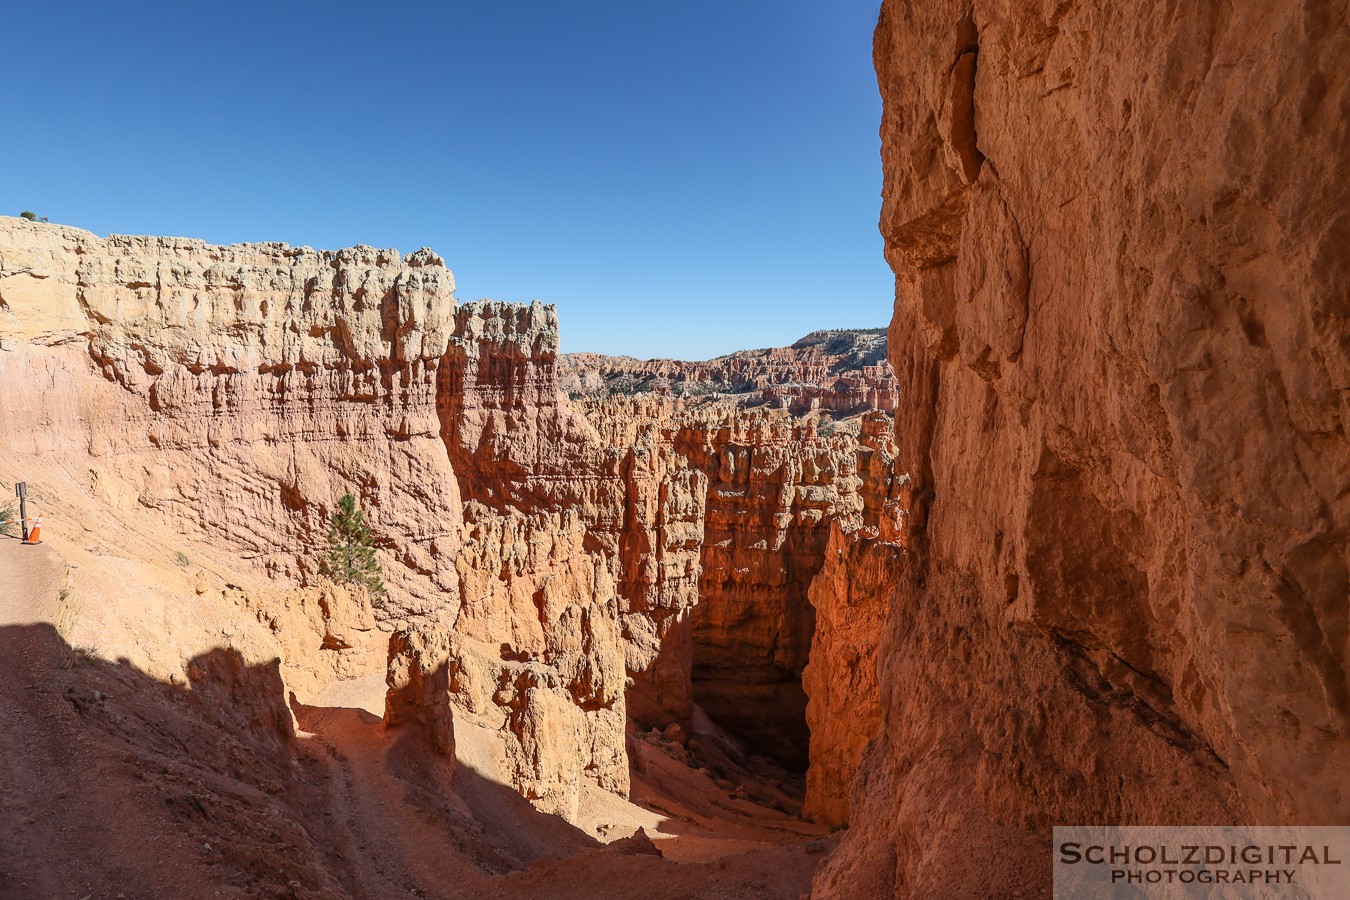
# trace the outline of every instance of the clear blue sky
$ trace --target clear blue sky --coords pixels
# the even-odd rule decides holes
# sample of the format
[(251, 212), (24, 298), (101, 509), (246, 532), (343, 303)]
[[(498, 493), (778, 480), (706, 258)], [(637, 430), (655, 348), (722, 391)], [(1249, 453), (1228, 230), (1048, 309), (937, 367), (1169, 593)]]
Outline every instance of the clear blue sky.
[(14, 3), (7, 8), (6, 110), (0, 153), (0, 213), (28, 210), (96, 232), (186, 235), (223, 243), (269, 239), (326, 248), (362, 243), (408, 251), (426, 244), (444, 255), (457, 277), (460, 299), (541, 300), (559, 305), (565, 349), (698, 359), (738, 349), (780, 345), (816, 328), (880, 326), (889, 320), (893, 286), (876, 226), (880, 202), (879, 101), (871, 64), (871, 38), (880, 0), (697, 0), (676, 4), (601, 1), (390, 3), (292, 2)]

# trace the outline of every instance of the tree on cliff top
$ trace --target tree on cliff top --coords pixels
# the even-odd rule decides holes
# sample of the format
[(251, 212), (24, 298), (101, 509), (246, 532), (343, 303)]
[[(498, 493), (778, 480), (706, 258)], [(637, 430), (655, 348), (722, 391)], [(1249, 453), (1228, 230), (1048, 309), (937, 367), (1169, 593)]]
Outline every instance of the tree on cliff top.
[(47, 217), (39, 217), (34, 212), (27, 210), (20, 212), (20, 217), (29, 221), (45, 223), (49, 221)]
[(329, 549), (321, 565), (321, 572), (338, 583), (363, 587), (373, 597), (383, 596), (386, 592), (380, 567), (375, 555), (374, 544), (369, 528), (365, 525), (363, 512), (358, 509), (353, 495), (347, 493), (339, 500), (337, 512), (332, 516), (328, 533)]

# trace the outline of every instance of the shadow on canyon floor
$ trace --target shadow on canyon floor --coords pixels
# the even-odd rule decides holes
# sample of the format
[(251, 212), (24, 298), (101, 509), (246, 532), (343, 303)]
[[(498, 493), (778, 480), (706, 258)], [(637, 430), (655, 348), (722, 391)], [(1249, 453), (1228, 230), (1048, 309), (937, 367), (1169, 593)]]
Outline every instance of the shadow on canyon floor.
[[(0, 834), (0, 898), (44, 896), (175, 898), (202, 896), (343, 897), (797, 897), (807, 889), (822, 848), (805, 846), (808, 833), (788, 834), (780, 845), (747, 839), (743, 853), (678, 863), (634, 850), (629, 841), (607, 846), (558, 818), (539, 813), (514, 791), (462, 763), (456, 769), (427, 751), (416, 732), (388, 732), (379, 718), (362, 709), (293, 705), (301, 732), (295, 733), (277, 661), (250, 665), (232, 648), (215, 648), (188, 661), (186, 682), (158, 680), (124, 661), (110, 661), (69, 645), (50, 624), (0, 626), (0, 656), (6, 668), (0, 686)], [(686, 835), (657, 844), (673, 851)]]

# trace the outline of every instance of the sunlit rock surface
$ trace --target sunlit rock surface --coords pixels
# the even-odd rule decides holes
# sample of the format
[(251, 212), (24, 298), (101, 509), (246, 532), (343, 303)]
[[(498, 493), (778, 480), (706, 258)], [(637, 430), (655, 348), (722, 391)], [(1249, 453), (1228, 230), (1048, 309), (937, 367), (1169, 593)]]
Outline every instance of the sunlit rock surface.
[(884, 238), (898, 288), (888, 351), (901, 388), (895, 436), (914, 494), (907, 538), (910, 571), (892, 607), (881, 643), (881, 729), (860, 763), (846, 838), (816, 878), (817, 896), (1026, 896), (1049, 886), (1048, 830), (1057, 823), (1350, 822), (1342, 772), (1350, 771), (1347, 671), (1347, 390), (1350, 366), (1345, 300), (1350, 282), (1343, 122), (1350, 91), (1343, 65), (1350, 37), (1328, 4), (1014, 6), (989, 2), (885, 3), (876, 33), (875, 57), (883, 99)]

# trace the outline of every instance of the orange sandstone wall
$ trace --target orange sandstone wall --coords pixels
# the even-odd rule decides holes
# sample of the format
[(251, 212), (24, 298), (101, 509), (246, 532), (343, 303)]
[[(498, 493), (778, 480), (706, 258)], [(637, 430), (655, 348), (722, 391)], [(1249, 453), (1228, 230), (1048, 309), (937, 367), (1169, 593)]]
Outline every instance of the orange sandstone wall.
[(1350, 182), (1345, 177), (1349, 33), (1335, 4), (1035, 4), (886, 1), (876, 33), (875, 58), (883, 100), (884, 233), (897, 287), (889, 356), (902, 388), (895, 435), (915, 490), (908, 537), (912, 571), (893, 604), (880, 650), (882, 728), (860, 764), (848, 836), (817, 877), (816, 896), (1008, 895), (1049, 885), (1049, 828), (1056, 823), (1350, 822), (1350, 688), (1347, 684), (1350, 360)]
[[(512, 782), (538, 806), (566, 817), (574, 815), (582, 777), (622, 794), (629, 786), (624, 740), (626, 672), (639, 678), (656, 661), (667, 617), (696, 600), (684, 587), (698, 578), (678, 557), (687, 542), (672, 515), (701, 520), (702, 493), (686, 473), (660, 467), (642, 475), (630, 449), (608, 447), (557, 391), (557, 315), (551, 307), (493, 303), (455, 304), (453, 278), (437, 255), (358, 247), (332, 252), (274, 244), (216, 246), (192, 239), (95, 235), (73, 228), (0, 217), (0, 374), (7, 384), (28, 386), (0, 403), (0, 449), (70, 471), (88, 499), (156, 522), (252, 563), (287, 587), (313, 580), (334, 502), (345, 491), (356, 494), (374, 532), (390, 593), (379, 619), (399, 635), (390, 653), (390, 718), (420, 721), (440, 750), (454, 743), (448, 705), (433, 693), (449, 690), (458, 711), (475, 715), (501, 730)], [(259, 618), (279, 616), (283, 592), (258, 599)]]
[(858, 456), (859, 494), (864, 503), (860, 521), (833, 521), (820, 570), (810, 584), (807, 595), (815, 614), (809, 661), (802, 674), (802, 687), (808, 698), (805, 716), (810, 733), (804, 816), (835, 826), (849, 823), (849, 795), (865, 747), (878, 730), (881, 720), (878, 652), (887, 614), (908, 571), (908, 558), (904, 544), (905, 521), (910, 501), (908, 476), (898, 470), (890, 417), (874, 412), (862, 421)]
[(350, 490), (369, 513), (398, 612), (434, 618), (451, 617), (455, 601), (454, 555), (463, 525), (459, 489), (442, 443), (436, 409), (436, 372), (454, 325), (453, 276), (429, 249), (408, 255), (366, 247), (324, 252), (278, 244), (211, 245), (194, 239), (122, 236), (103, 239), (78, 229), (0, 217), (0, 373), (7, 384), (28, 384), (0, 405), (0, 441), (15, 453), (42, 452), (85, 474), (90, 494), (115, 508), (135, 508), (225, 547), (282, 579), (310, 580), (336, 499)]

